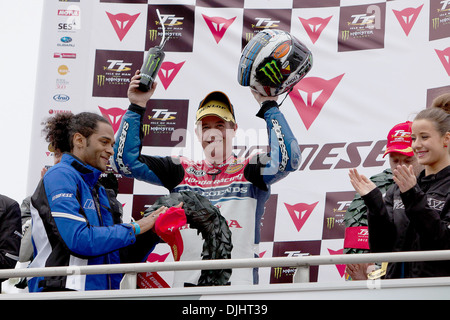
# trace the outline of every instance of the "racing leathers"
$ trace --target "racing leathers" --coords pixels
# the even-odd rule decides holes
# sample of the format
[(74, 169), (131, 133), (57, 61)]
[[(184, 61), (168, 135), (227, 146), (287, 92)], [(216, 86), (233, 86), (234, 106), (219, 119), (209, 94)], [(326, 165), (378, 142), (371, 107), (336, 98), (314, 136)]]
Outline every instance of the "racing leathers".
[(109, 201), (104, 188), (97, 183), (101, 172), (70, 154), (66, 153), (62, 156), (61, 162), (49, 169), (39, 184), (31, 199), (32, 231), (32, 237), (34, 248), (34, 259), (29, 267), (40, 267), (67, 266), (74, 267), (73, 273), (66, 276), (35, 277), (28, 280), (30, 292), (66, 290), (95, 290), (118, 289), (122, 274), (79, 275), (76, 271), (77, 266), (119, 263), (119, 249), (135, 243), (136, 237), (130, 224), (114, 224), (110, 209)]
[[(222, 164), (214, 165), (206, 160), (194, 161), (183, 156), (164, 157), (141, 155), (143, 134), (141, 130), (145, 109), (132, 104), (123, 117), (116, 139), (114, 161), (117, 170), (120, 174), (167, 188), (171, 192), (178, 192), (184, 190), (194, 191), (207, 198), (216, 206), (232, 228), (232, 258), (253, 258), (259, 256), (260, 226), (265, 204), (270, 195), (270, 185), (282, 179), (289, 173), (297, 169), (300, 162), (300, 151), (298, 143), (291, 131), (287, 122), (274, 101), (266, 101), (257, 115), (266, 121), (268, 133), (270, 152), (242, 158), (231, 155)], [(179, 261), (200, 260), (203, 241), (195, 229), (185, 226), (180, 229), (185, 247)], [(250, 269), (233, 269), (230, 280), (231, 284), (252, 284), (258, 281), (257, 273)], [(173, 286), (178, 287), (197, 283), (201, 271), (175, 271)]]

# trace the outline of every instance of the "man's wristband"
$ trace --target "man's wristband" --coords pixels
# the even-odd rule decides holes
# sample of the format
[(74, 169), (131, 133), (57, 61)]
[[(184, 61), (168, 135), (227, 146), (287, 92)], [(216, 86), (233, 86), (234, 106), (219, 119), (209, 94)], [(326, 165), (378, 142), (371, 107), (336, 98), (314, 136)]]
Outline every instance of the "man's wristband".
[(139, 224), (136, 223), (136, 222), (132, 222), (130, 223), (134, 226), (135, 230), (135, 235), (136, 235), (140, 234), (140, 230), (141, 232)]
[(274, 107), (279, 107), (276, 101), (272, 100), (266, 100), (261, 103), (261, 105), (260, 109), (256, 115), (258, 117), (264, 119), (264, 113), (268, 110)]
[(128, 109), (128, 110), (132, 111), (141, 115), (144, 115), (146, 108), (140, 106), (136, 104), (131, 103)]

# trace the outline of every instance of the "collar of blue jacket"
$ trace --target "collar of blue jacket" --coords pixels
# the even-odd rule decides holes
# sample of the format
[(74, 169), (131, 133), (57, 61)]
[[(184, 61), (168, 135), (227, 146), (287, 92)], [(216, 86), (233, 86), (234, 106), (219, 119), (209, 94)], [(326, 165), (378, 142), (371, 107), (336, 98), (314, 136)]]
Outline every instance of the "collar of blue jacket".
[[(85, 182), (91, 187), (95, 186), (102, 172), (99, 170), (87, 164), (81, 160), (77, 157), (70, 153), (64, 153), (61, 159), (61, 164), (65, 164), (70, 166), (77, 170), (80, 174)], [(59, 165), (58, 163), (55, 167)]]

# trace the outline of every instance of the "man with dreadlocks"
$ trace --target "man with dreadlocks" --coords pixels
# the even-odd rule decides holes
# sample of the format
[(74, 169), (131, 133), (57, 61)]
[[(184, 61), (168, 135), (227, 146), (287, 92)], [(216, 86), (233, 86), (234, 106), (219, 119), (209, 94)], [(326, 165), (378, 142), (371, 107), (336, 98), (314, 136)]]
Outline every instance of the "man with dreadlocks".
[[(162, 207), (151, 215), (136, 222), (114, 224), (110, 203), (104, 187), (98, 183), (101, 173), (106, 170), (109, 159), (113, 155), (114, 132), (108, 120), (99, 115), (87, 111), (77, 114), (59, 114), (49, 119), (45, 128), (47, 142), (51, 142), (53, 149), (64, 152), (60, 162), (48, 170), (44, 175), (31, 198), (32, 236), (35, 256), (29, 268), (65, 266), (75, 267), (79, 266), (120, 263), (119, 249), (135, 247), (138, 235), (151, 241), (152, 235), (150, 231), (153, 227), (157, 216), (168, 208)], [(62, 276), (31, 277), (28, 282), (30, 292), (74, 290), (80, 291), (118, 289), (122, 278), (122, 274), (81, 275), (76, 273)]]
[[(131, 104), (123, 117), (117, 136), (114, 159), (116, 170), (121, 174), (153, 184), (163, 186), (173, 193), (192, 191), (210, 200), (212, 204), (219, 208), (222, 216), (227, 220), (239, 221), (240, 228), (233, 229), (231, 239), (232, 245), (231, 258), (251, 258), (259, 256), (260, 227), (265, 203), (270, 195), (270, 185), (280, 180), (298, 168), (300, 160), (299, 146), (278, 106), (276, 96), (265, 97), (253, 91), (255, 98), (261, 106), (257, 116), (266, 122), (269, 139), (270, 153), (259, 154), (253, 157), (237, 158), (232, 151), (232, 141), (237, 129), (233, 106), (228, 98), (223, 92), (215, 91), (208, 94), (201, 102), (196, 114), (196, 134), (202, 146), (206, 160), (196, 162), (183, 156), (166, 157), (150, 156), (141, 154), (142, 141), (141, 125), (147, 103), (155, 91), (156, 83), (147, 93), (138, 90), (140, 76), (137, 70), (131, 80), (128, 91), (128, 97)], [(184, 250), (180, 257), (180, 261), (193, 260), (200, 260), (204, 242), (188, 218), (189, 229), (184, 227), (179, 230), (182, 238)], [(231, 285), (240, 284), (253, 284), (258, 282), (257, 272), (250, 269), (233, 269), (230, 279)], [(175, 273), (173, 286), (178, 287), (191, 284), (197, 285), (201, 272), (181, 271)], [(216, 219), (219, 227), (221, 219)]]

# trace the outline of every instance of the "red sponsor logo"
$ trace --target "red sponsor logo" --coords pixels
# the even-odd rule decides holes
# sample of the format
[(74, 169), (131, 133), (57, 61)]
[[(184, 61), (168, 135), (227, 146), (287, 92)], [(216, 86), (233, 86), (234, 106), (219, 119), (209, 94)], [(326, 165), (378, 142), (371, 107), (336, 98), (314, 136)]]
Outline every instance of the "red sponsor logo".
[[(341, 277), (343, 277), (345, 273), (346, 264), (337, 264), (336, 267)], [(337, 250), (328, 249), (329, 254), (332, 255), (338, 255), (343, 254), (343, 249)]]
[(73, 112), (71, 110), (57, 109), (50, 109), (49, 108), (48, 113), (52, 115), (52, 114), (63, 113), (69, 113)]
[(441, 50), (435, 49), (436, 52), (438, 56), (448, 75), (450, 76), (450, 47), (447, 48), (443, 50)]
[(120, 126), (121, 120), (126, 111), (122, 109), (118, 108), (112, 108), (106, 109), (99, 106), (98, 107), (99, 109), (102, 114), (105, 118), (109, 120), (115, 133), (117, 132)]
[(65, 10), (61, 9), (59, 10), (58, 11), (58, 15), (61, 16), (78, 16), (80, 15), (80, 11), (78, 10)]
[(315, 17), (308, 19), (304, 19), (300, 17), (299, 18), (304, 28), (311, 40), (314, 45), (331, 19), (333, 17), (331, 16), (326, 18)]
[(122, 41), (140, 14), (140, 13), (134, 15), (130, 15), (125, 13), (113, 14), (106, 12), (111, 23), (120, 41)]
[(75, 59), (76, 57), (76, 53), (59, 53), (55, 52), (54, 54), (54, 58), (64, 58)]
[(167, 62), (163, 62), (158, 73), (160, 80), (166, 91), (182, 67), (184, 65), (185, 61), (182, 62), (177, 64), (172, 62), (166, 61)]
[(170, 252), (165, 253), (167, 254), (163, 254), (161, 255), (156, 253), (152, 253), (148, 256), (147, 261), (148, 262), (162, 262), (166, 261), (167, 257), (169, 256)]
[(329, 99), (344, 75), (343, 74), (332, 79), (328, 80), (316, 77), (309, 77), (304, 79), (297, 84), (289, 95), (303, 122), (308, 130), (321, 111), (325, 104)]
[(408, 36), (415, 22), (416, 21), (423, 6), (423, 3), (420, 7), (416, 8), (406, 8), (400, 11), (394, 10), (393, 11), (396, 17), (404, 31), (406, 35), (407, 36)]
[(286, 203), (284, 203), (293, 222), (297, 230), (299, 232), (319, 202), (317, 202), (312, 204), (300, 203), (294, 205), (290, 205)]
[(210, 17), (203, 14), (202, 15), (214, 38), (217, 44), (218, 44), (223, 37), (229, 26), (233, 23), (236, 18), (236, 17), (229, 19), (224, 18), (220, 17)]

